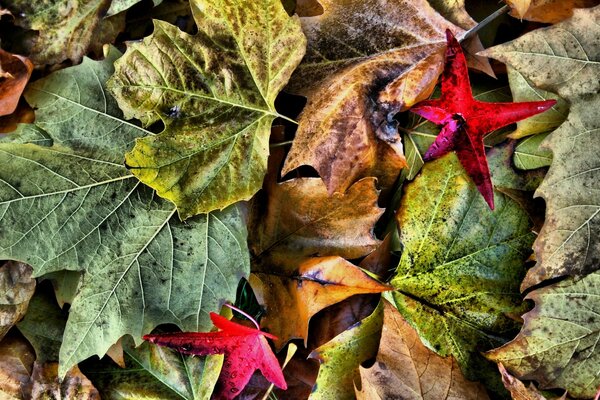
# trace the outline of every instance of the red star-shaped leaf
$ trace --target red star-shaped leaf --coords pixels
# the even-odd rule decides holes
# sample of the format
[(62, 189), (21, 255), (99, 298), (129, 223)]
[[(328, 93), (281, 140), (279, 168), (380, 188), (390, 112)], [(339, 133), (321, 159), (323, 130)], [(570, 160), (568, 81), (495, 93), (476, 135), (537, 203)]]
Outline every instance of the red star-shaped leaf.
[(439, 99), (422, 101), (413, 107), (411, 111), (439, 125), (443, 125), (442, 130), (424, 156), (425, 161), (433, 160), (451, 151), (455, 151), (463, 166), (492, 210), (494, 209), (493, 187), (485, 154), (483, 138), (487, 133), (542, 112), (552, 107), (557, 102), (553, 100), (534, 102), (508, 103), (488, 103), (475, 100), (472, 95), (465, 56), (460, 45), (451, 32), (447, 29), (446, 34), (448, 44), (442, 81), (441, 95)]
[(188, 332), (144, 335), (144, 339), (161, 346), (166, 346), (177, 350), (182, 353), (197, 355), (224, 354), (224, 361), (214, 397), (218, 399), (234, 399), (247, 384), (255, 370), (259, 369), (268, 380), (280, 388), (286, 390), (287, 386), (280, 366), (265, 337), (277, 340), (275, 336), (257, 329), (253, 329), (230, 321), (222, 316), (211, 312), (210, 317), (213, 323), (221, 331), (213, 332)]

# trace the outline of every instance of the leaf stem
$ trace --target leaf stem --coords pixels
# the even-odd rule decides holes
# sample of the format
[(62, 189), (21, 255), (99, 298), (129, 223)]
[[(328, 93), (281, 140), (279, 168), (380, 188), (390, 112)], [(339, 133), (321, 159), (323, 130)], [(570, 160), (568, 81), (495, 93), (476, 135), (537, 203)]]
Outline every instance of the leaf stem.
[(260, 327), (255, 319), (248, 314), (237, 307), (231, 304), (227, 303), (223, 304), (233, 310), (234, 310), (243, 315), (251, 321), (252, 321), (258, 330), (260, 330)]
[(290, 141), (286, 141), (278, 143), (271, 144), (269, 147), (272, 148), (280, 147), (288, 145), (293, 143), (293, 140), (288, 140)]
[(463, 38), (459, 41), (461, 42), (471, 37), (477, 33), (481, 29), (498, 17), (509, 11), (510, 7), (508, 5), (504, 5), (504, 6), (488, 16), (471, 29), (467, 31)]
[(276, 113), (274, 113), (275, 116), (282, 119), (287, 121), (296, 125), (298, 125), (298, 122), (293, 119), (290, 118), (280, 114)]

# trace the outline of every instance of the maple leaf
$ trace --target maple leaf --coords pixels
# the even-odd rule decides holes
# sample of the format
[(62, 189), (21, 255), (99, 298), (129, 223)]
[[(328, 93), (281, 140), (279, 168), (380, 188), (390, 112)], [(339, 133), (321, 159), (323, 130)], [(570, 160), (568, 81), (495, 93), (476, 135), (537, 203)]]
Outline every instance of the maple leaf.
[(223, 399), (233, 399), (239, 394), (249, 381), (254, 371), (258, 368), (268, 380), (280, 388), (286, 390), (287, 386), (281, 368), (266, 339), (267, 338), (277, 340), (275, 336), (257, 329), (250, 328), (233, 322), (211, 311), (210, 317), (214, 325), (221, 330), (216, 332), (184, 332), (144, 335), (144, 339), (161, 346), (173, 348), (184, 354), (201, 355), (225, 354), (225, 359), (217, 387), (216, 398)]
[(551, 108), (557, 101), (552, 100), (518, 103), (488, 103), (477, 101), (472, 96), (466, 61), (461, 47), (451, 31), (447, 29), (446, 34), (448, 43), (444, 71), (442, 75), (442, 93), (439, 99), (422, 101), (412, 108), (411, 111), (437, 124), (443, 125), (442, 130), (424, 156), (425, 161), (433, 160), (451, 151), (455, 150), (463, 166), (492, 210), (494, 209), (493, 188), (485, 154), (483, 139), (485, 134)]

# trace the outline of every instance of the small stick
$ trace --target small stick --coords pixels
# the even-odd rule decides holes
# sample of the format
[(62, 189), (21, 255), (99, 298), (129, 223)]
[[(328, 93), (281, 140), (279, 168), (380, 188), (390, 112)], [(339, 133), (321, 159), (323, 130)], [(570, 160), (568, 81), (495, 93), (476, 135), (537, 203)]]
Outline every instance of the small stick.
[(248, 314), (240, 309), (230, 304), (226, 303), (224, 305), (234, 310), (243, 315), (253, 322), (257, 329), (260, 330), (260, 326), (258, 325), (257, 321)]
[(498, 17), (509, 11), (510, 7), (506, 5), (491, 14), (472, 28), (465, 33), (464, 37), (459, 41), (461, 42), (468, 38), (472, 37), (474, 35), (481, 29)]

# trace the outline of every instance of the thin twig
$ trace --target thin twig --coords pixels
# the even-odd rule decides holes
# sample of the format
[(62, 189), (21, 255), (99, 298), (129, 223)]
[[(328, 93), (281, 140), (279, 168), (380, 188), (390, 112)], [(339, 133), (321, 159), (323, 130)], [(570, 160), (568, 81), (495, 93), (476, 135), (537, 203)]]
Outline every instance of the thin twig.
[(293, 140), (288, 140), (290, 141), (279, 142), (281, 143), (270, 144), (269, 148), (274, 148), (288, 145), (293, 143)]
[(511, 8), (507, 5), (506, 5), (491, 14), (472, 28), (468, 30), (462, 39), (460, 40), (461, 42), (473, 36), (481, 29), (498, 17), (508, 12)]
[(251, 321), (252, 321), (258, 330), (260, 330), (260, 327), (255, 319), (245, 312), (235, 306), (231, 305), (232, 304), (225, 303), (224, 305), (234, 310), (243, 315)]

